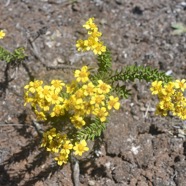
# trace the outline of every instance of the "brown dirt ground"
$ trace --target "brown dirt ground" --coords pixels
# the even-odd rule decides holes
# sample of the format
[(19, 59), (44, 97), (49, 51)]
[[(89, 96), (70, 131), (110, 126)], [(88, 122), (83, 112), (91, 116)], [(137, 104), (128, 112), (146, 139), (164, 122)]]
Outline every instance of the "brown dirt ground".
[[(34, 114), (27, 108), (23, 106), (23, 86), (35, 77), (47, 81), (56, 78), (69, 80), (71, 78), (72, 70), (86, 64), (95, 66), (95, 57), (89, 53), (76, 53), (75, 42), (78, 38), (83, 37), (85, 33), (81, 25), (90, 17), (95, 17), (100, 29), (103, 33), (102, 38), (112, 53), (114, 68), (120, 68), (130, 64), (150, 66), (166, 72), (171, 72), (175, 78), (184, 78), (186, 73), (186, 39), (185, 35), (172, 35), (171, 23), (176, 22), (186, 23), (186, 5), (180, 0), (112, 0), (79, 0), (75, 1), (65, 0), (0, 0), (0, 28), (6, 29), (7, 35), (0, 43), (5, 48), (12, 50), (22, 45), (27, 49), (28, 59), (18, 67), (11, 67), (4, 62), (0, 62), (0, 185), (5, 186), (72, 186), (70, 165), (68, 164), (62, 168), (58, 167), (49, 155), (40, 148), (41, 137), (33, 124)], [(102, 142), (88, 159), (80, 160), (80, 185), (99, 186), (175, 186), (186, 186), (186, 142), (184, 137), (179, 137), (179, 130), (174, 127), (182, 127), (184, 123), (171, 116), (164, 118), (156, 117), (154, 111), (156, 99), (151, 96), (149, 90), (149, 84), (137, 81), (129, 85), (133, 93), (130, 99), (122, 100), (122, 109), (118, 112), (114, 112), (102, 137)], [(34, 46), (30, 45), (29, 40), (34, 39)], [(42, 131), (44, 125), (40, 125)]]

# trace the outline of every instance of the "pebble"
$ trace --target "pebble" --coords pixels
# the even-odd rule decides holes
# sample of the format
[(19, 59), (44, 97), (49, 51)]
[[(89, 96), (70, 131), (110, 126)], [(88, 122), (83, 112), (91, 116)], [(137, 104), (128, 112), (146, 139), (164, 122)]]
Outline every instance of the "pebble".
[(89, 180), (88, 183), (89, 186), (94, 186), (95, 185), (95, 181), (91, 180)]

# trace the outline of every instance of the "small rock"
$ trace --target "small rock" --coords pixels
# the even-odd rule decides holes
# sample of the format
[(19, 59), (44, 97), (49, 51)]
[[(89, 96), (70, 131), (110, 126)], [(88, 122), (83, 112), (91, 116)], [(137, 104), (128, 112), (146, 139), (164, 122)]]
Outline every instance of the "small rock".
[(184, 8), (186, 8), (186, 2), (181, 2), (180, 5)]
[(58, 63), (63, 64), (65, 62), (62, 58), (58, 57), (56, 59)]
[(95, 185), (95, 181), (91, 180), (89, 180), (88, 183), (89, 186), (94, 186)]
[(121, 5), (123, 4), (122, 0), (115, 0), (116, 4)]
[(50, 48), (52, 48), (55, 44), (57, 42), (53, 41), (48, 41), (44, 43)]

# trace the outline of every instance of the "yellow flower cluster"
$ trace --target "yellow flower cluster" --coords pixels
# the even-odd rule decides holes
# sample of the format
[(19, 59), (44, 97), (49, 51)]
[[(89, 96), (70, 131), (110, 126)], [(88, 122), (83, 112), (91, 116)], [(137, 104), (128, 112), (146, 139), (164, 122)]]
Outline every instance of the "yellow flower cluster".
[[(120, 106), (119, 98), (111, 95), (111, 86), (105, 83), (101, 79), (94, 83), (88, 78), (90, 73), (87, 66), (83, 66), (80, 70), (75, 70), (74, 77), (76, 79), (69, 84), (65, 84), (62, 80), (52, 80), (50, 85), (43, 85), (43, 81), (36, 80), (32, 82), (25, 86), (25, 104), (30, 103), (35, 112), (36, 116), (41, 120), (47, 120), (47, 118), (51, 118), (65, 116), (69, 117), (70, 128), (74, 127), (77, 131), (87, 124), (88, 118), (95, 118), (100, 119), (101, 122), (105, 122), (109, 114), (109, 110), (114, 109), (118, 110)], [(53, 129), (44, 134), (44, 140), (42, 146), (47, 147), (48, 151), (60, 154), (58, 158), (56, 157), (58, 164), (64, 163), (68, 158), (68, 153), (72, 148), (72, 144), (70, 140), (66, 136), (59, 134)], [(75, 154), (82, 155), (83, 152), (87, 150), (86, 146), (85, 141), (78, 143), (74, 146)], [(68, 150), (64, 151), (64, 147), (62, 147), (65, 143), (68, 147)], [(81, 149), (78, 145), (82, 145)], [(61, 152), (58, 150), (62, 148)]]
[(6, 35), (4, 31), (2, 30), (0, 30), (0, 39), (3, 39), (5, 36)]
[(54, 156), (56, 158), (53, 158), (57, 161), (58, 165), (62, 165), (67, 163), (68, 161), (69, 155), (72, 149), (73, 150), (75, 151), (74, 154), (77, 155), (82, 156), (82, 155), (84, 152), (89, 150), (89, 149), (85, 140), (81, 140), (80, 142), (75, 142), (75, 145), (73, 145), (70, 139), (69, 140), (66, 134), (62, 134), (56, 131), (56, 128), (53, 128), (48, 131), (47, 131), (43, 134), (43, 138), (42, 142), (41, 147), (45, 147), (47, 151), (51, 152)]
[(186, 120), (186, 97), (184, 96), (184, 92), (186, 89), (186, 80), (184, 79), (180, 80), (177, 80), (173, 82), (170, 82), (164, 85), (162, 81), (153, 81), (150, 89), (152, 93), (153, 94), (158, 95), (159, 101), (159, 102), (156, 107), (156, 113), (159, 115), (166, 116), (169, 110), (170, 111), (172, 112), (174, 116), (177, 116), (183, 120)]
[(47, 120), (48, 116), (52, 117), (65, 115), (67, 112), (71, 115), (70, 119), (75, 128), (81, 129), (86, 123), (83, 118), (93, 116), (99, 118), (102, 122), (106, 121), (108, 114), (108, 110), (114, 109), (118, 110), (120, 106), (119, 98), (111, 95), (110, 96), (111, 86), (105, 83), (101, 80), (97, 81), (96, 86), (88, 77), (90, 73), (87, 66), (83, 66), (80, 70), (76, 70), (74, 74), (76, 80), (71, 82), (70, 84), (66, 84), (59, 80), (52, 80), (50, 85), (43, 85), (43, 81), (36, 80), (32, 82), (25, 86), (25, 104), (30, 103), (34, 110), (39, 120)]
[(94, 18), (89, 18), (89, 19), (83, 26), (88, 32), (89, 37), (85, 40), (80, 39), (80, 40), (77, 41), (76, 46), (79, 52), (80, 51), (87, 51), (91, 50), (93, 51), (95, 55), (100, 55), (105, 52), (106, 52), (106, 46), (103, 45), (103, 41), (102, 43), (99, 39), (101, 37), (102, 33), (98, 31), (98, 27), (97, 26), (94, 22)]

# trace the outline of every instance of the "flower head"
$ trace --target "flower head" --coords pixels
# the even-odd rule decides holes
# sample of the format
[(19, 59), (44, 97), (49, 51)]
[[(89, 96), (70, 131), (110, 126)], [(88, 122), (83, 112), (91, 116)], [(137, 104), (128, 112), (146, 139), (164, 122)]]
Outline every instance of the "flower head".
[(87, 46), (85, 44), (84, 40), (80, 39), (81, 40), (77, 40), (76, 45), (76, 46), (79, 52), (80, 51), (86, 51), (87, 50)]
[(93, 95), (95, 91), (95, 87), (93, 83), (92, 82), (88, 82), (90, 83), (83, 85), (83, 87), (82, 87), (84, 91), (85, 92), (83, 92), (85, 96), (92, 95)]
[(60, 105), (55, 105), (50, 115), (51, 117), (60, 116), (64, 115), (65, 111), (64, 110), (64, 106)]
[(86, 66), (84, 66), (80, 69), (82, 70), (76, 70), (74, 74), (74, 75), (76, 78), (77, 82), (83, 82), (84, 83), (88, 81), (90, 79), (88, 77), (90, 73), (88, 71), (88, 67)]
[(67, 163), (68, 159), (68, 154), (62, 149), (57, 157), (53, 158), (57, 161), (57, 164), (61, 166), (62, 165)]
[(170, 110), (172, 112), (174, 116), (177, 116), (183, 120), (186, 118), (185, 114), (186, 106), (186, 99), (184, 96), (184, 92), (186, 88), (186, 84), (185, 79), (181, 79), (183, 80), (178, 80), (169, 82), (163, 85), (161, 81), (158, 82), (158, 81), (153, 82), (152, 85), (150, 89), (152, 92), (152, 94), (157, 94), (159, 99), (159, 102), (156, 107), (156, 114), (158, 114), (165, 117)]
[(65, 84), (60, 80), (52, 80), (51, 83), (52, 84), (51, 88), (54, 89), (55, 92), (59, 92), (63, 89), (62, 88)]
[(111, 88), (111, 86), (105, 83), (101, 80), (98, 80), (97, 92), (100, 94), (106, 94), (110, 92)]
[(155, 81), (153, 82), (152, 82), (150, 90), (151, 90), (152, 94), (158, 94), (159, 92), (162, 88), (162, 81)]
[(82, 155), (84, 152), (89, 150), (89, 147), (88, 149), (87, 144), (85, 140), (81, 140), (78, 144), (76, 141), (74, 148), (73, 146), (73, 150), (76, 152), (73, 154), (77, 155), (82, 156)]
[(104, 46), (101, 42), (97, 42), (94, 48), (93, 49), (94, 54), (97, 55), (97, 54), (101, 55), (102, 53), (106, 52), (106, 46)]
[(73, 147), (73, 146), (70, 141), (71, 140), (66, 140), (63, 145), (63, 149), (68, 155), (70, 152), (70, 151)]
[(176, 80), (175, 82), (175, 85), (176, 89), (181, 89), (181, 90), (183, 93), (185, 89), (186, 91), (186, 80), (184, 79), (180, 80)]
[(5, 37), (6, 33), (2, 30), (0, 30), (0, 39), (3, 39)]
[(98, 29), (96, 24), (94, 22), (94, 18), (89, 18), (87, 22), (83, 25), (84, 28), (88, 30), (90, 29), (91, 30), (97, 30)]
[(29, 84), (24, 87), (24, 89), (28, 89), (31, 93), (36, 93), (34, 92), (41, 88), (41, 86), (43, 83), (43, 81), (35, 80), (36, 81), (31, 81)]
[(100, 107), (102, 108), (97, 107), (99, 108), (95, 108), (94, 112), (92, 113), (99, 118), (101, 122), (107, 121), (106, 120), (106, 119), (108, 115), (108, 113), (105, 107)]
[(98, 31), (98, 27), (97, 26), (94, 22), (94, 18), (89, 18), (88, 21), (82, 26), (87, 30), (88, 36), (88, 38), (84, 40), (81, 39), (76, 41), (76, 46), (79, 52), (80, 51), (87, 51), (91, 50), (93, 51), (95, 55), (100, 55), (105, 52), (106, 52), (106, 46), (103, 45), (103, 41), (102, 43), (99, 38), (101, 37), (102, 33)]
[(115, 97), (111, 96), (109, 98), (108, 104), (108, 108), (109, 110), (113, 108), (117, 110), (120, 108), (119, 98), (117, 97), (113, 98)]
[(84, 118), (78, 115), (74, 115), (74, 116), (70, 118), (71, 121), (77, 129), (81, 129), (83, 125), (84, 126), (86, 124), (84, 120), (82, 119)]

